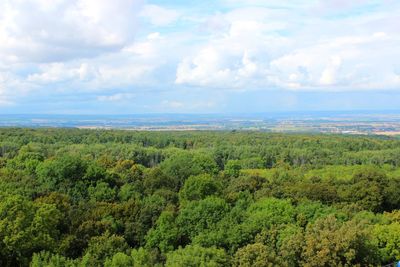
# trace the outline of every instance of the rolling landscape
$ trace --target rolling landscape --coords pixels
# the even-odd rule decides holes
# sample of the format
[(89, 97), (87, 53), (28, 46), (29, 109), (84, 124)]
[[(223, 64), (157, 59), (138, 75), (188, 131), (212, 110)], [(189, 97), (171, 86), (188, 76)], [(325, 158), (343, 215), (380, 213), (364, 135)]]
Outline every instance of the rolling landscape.
[(0, 244), (0, 261), (2, 266), (257, 266), (378, 266), (394, 262), (399, 256), (400, 154), (400, 139), (386, 136), (356, 136), (346, 135), (269, 133), (257, 131), (139, 131), (61, 128), (0, 128), (0, 232), (2, 240)]
[(341, 267), (400, 267), (400, 0), (210, 0), (194, 1), (172, 0), (0, 0), (0, 267)]
[(260, 131), (269, 132), (294, 133), (321, 133), (367, 135), (379, 135), (396, 136), (400, 135), (400, 113), (392, 112), (375, 113), (361, 112), (313, 112), (262, 114), (239, 115), (213, 114), (157, 114), (135, 115), (12, 115), (0, 115), (0, 127), (27, 127), (50, 128), (59, 127), (89, 129), (118, 129), (144, 131), (180, 131), (213, 130), (223, 131), (232, 130)]

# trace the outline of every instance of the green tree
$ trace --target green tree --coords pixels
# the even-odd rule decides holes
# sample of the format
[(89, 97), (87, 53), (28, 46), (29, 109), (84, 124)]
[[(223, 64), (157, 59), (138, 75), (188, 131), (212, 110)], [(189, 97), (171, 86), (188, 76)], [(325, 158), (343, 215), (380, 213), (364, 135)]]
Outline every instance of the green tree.
[(240, 249), (235, 253), (233, 261), (233, 266), (244, 267), (264, 267), (281, 266), (282, 262), (281, 261), (274, 251), (274, 250), (260, 243), (256, 243), (254, 244), (250, 244)]
[(221, 192), (222, 186), (221, 184), (208, 174), (201, 174), (203, 175), (193, 176), (189, 177), (185, 182), (183, 187), (179, 193), (181, 203), (187, 201), (199, 200), (203, 199), (208, 196), (217, 195)]
[(116, 194), (116, 190), (114, 188), (110, 188), (110, 187), (107, 183), (103, 182), (97, 182), (96, 186), (92, 186), (88, 187), (88, 193), (91, 200), (98, 201), (112, 202), (115, 198)]
[(104, 264), (104, 267), (125, 267), (134, 266), (132, 257), (127, 255), (126, 254), (121, 252), (118, 252), (111, 257), (113, 258), (107, 258)]
[(107, 258), (111, 258), (116, 253), (120, 252), (124, 253), (128, 251), (129, 247), (124, 238), (120, 236), (114, 235), (105, 234), (105, 235), (92, 238), (89, 242), (88, 246), (82, 259), (82, 266), (102, 266)]
[(143, 186), (145, 193), (150, 194), (151, 194), (160, 189), (169, 189), (175, 191), (177, 191), (179, 182), (176, 178), (171, 176), (165, 175), (159, 167), (155, 167), (147, 170), (143, 179)]
[(384, 189), (387, 184), (387, 178), (384, 172), (374, 167), (367, 167), (355, 173), (351, 181), (350, 180), (350, 185), (346, 184), (341, 187), (339, 193), (343, 200), (349, 203), (355, 203), (364, 209), (375, 211), (380, 211), (383, 209), (384, 201)]
[(200, 174), (204, 173), (213, 174), (217, 174), (218, 168), (215, 162), (211, 156), (200, 154), (194, 154), (186, 152), (180, 152), (171, 156), (164, 161), (161, 165), (161, 169), (169, 176), (178, 180), (178, 186), (182, 186), (185, 180), (191, 176)]
[(52, 160), (47, 160), (42, 163), (38, 165), (36, 172), (39, 179), (42, 183), (47, 189), (58, 189), (64, 186), (71, 186), (71, 184), (77, 181), (82, 180), (85, 175), (86, 171), (86, 165), (81, 158), (75, 156), (65, 155), (64, 156), (56, 158)]
[(237, 160), (229, 160), (226, 164), (225, 166), (225, 170), (224, 171), (227, 176), (232, 177), (239, 177), (241, 168), (240, 162)]
[(226, 215), (229, 210), (227, 203), (223, 199), (215, 197), (208, 197), (203, 200), (190, 202), (186, 205), (182, 209), (179, 214), (176, 221), (183, 236), (189, 238), (190, 240), (203, 231), (211, 229)]
[(31, 256), (35, 252), (43, 250), (53, 251), (57, 249), (57, 242), (59, 235), (58, 227), (61, 219), (61, 214), (54, 205), (41, 203), (34, 203), (19, 196), (9, 196), (2, 199), (0, 203), (0, 265), (4, 266), (23, 265), (27, 265)]
[(295, 210), (291, 204), (289, 200), (282, 200), (274, 198), (265, 198), (259, 200), (250, 206), (247, 211), (247, 217), (245, 220), (245, 224), (250, 224), (253, 229), (257, 232), (264, 228), (268, 228), (274, 225), (286, 224), (294, 222)]
[(328, 217), (319, 219), (315, 223), (308, 226), (305, 235), (305, 244), (302, 255), (303, 260), (302, 263), (307, 266), (353, 266), (357, 264), (362, 265), (378, 263), (376, 252), (376, 248), (371, 244), (369, 236), (369, 230), (362, 224), (351, 221), (340, 223), (333, 215)]
[(159, 256), (157, 252), (153, 250), (147, 250), (142, 247), (141, 247), (137, 249), (133, 249), (131, 252), (131, 256), (133, 260), (133, 266), (136, 267), (161, 267)]
[(31, 267), (78, 267), (78, 262), (60, 255), (56, 254), (50, 254), (52, 253), (45, 251), (43, 251), (39, 253), (35, 253), (32, 258), (32, 260), (30, 264)]
[(175, 222), (175, 216), (173, 212), (168, 210), (163, 212), (157, 220), (155, 224), (155, 228), (151, 229), (148, 233), (146, 237), (146, 246), (153, 248), (159, 248), (162, 253), (165, 253), (173, 250), (177, 246), (180, 234), (177, 226)]
[(208, 267), (229, 266), (229, 259), (224, 250), (213, 247), (208, 248), (204, 248), (199, 246), (193, 245), (189, 245), (184, 248), (180, 248), (174, 251), (167, 254), (166, 267), (199, 267), (197, 266)]
[(400, 224), (397, 222), (386, 225), (375, 225), (372, 232), (374, 242), (379, 250), (380, 258), (384, 264), (390, 263), (400, 259)]

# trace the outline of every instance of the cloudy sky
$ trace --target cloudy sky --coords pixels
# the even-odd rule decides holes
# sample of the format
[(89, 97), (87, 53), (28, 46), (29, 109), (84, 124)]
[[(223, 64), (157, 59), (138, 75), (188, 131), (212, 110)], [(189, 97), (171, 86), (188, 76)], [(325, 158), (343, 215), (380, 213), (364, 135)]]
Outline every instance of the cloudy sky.
[(170, 0), (0, 0), (0, 113), (55, 113), (92, 114), (163, 113), (237, 113), (287, 111), (342, 110), (387, 110), (400, 109), (400, 0), (204, 0), (200, 1)]

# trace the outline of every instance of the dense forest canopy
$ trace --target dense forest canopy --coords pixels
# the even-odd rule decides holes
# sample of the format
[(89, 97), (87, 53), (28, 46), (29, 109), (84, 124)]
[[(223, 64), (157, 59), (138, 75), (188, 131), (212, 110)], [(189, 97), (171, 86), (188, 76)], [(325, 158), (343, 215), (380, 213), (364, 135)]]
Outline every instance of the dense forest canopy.
[(294, 266), (378, 266), (400, 260), (400, 141), (394, 138), (361, 136), (277, 134), (253, 132), (147, 132), (104, 130), (2, 128), (0, 132), (0, 266)]

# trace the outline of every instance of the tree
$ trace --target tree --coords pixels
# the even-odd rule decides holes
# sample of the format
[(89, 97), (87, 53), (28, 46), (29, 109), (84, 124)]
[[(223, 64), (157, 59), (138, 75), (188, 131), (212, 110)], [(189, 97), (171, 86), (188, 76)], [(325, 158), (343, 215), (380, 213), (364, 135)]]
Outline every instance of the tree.
[(96, 186), (92, 186), (88, 187), (88, 192), (90, 199), (94, 200), (95, 201), (101, 201), (110, 202), (114, 200), (116, 195), (116, 192), (114, 188), (110, 188), (108, 184), (104, 182), (97, 182)]
[(140, 192), (135, 185), (127, 183), (122, 186), (121, 187), (118, 193), (118, 198), (122, 201), (128, 201), (129, 199), (137, 197), (138, 199), (141, 195)]
[(364, 265), (374, 263), (378, 263), (376, 252), (376, 248), (370, 243), (368, 234), (369, 230), (362, 224), (351, 221), (340, 223), (333, 215), (319, 219), (315, 223), (308, 226), (305, 235), (305, 245), (302, 254), (302, 264), (309, 266), (353, 266), (357, 264)]
[(161, 163), (161, 169), (169, 176), (173, 178), (177, 179), (179, 187), (183, 185), (184, 181), (191, 176), (205, 173), (212, 174), (217, 174), (218, 168), (215, 162), (211, 156), (200, 154), (194, 154), (186, 152), (180, 152), (171, 156)]
[(124, 238), (120, 236), (114, 235), (105, 234), (105, 235), (94, 237), (89, 241), (89, 244), (82, 259), (82, 266), (102, 266), (107, 258), (111, 258), (115, 254), (119, 252), (124, 253), (128, 251), (129, 247)]
[(214, 195), (218, 195), (221, 191), (222, 185), (212, 177), (207, 174), (201, 174), (203, 175), (193, 176), (189, 177), (185, 182), (183, 187), (180, 191), (179, 194), (181, 202), (182, 203), (186, 201), (201, 200), (208, 196)]
[(240, 249), (235, 253), (233, 261), (233, 266), (244, 267), (264, 267), (281, 266), (282, 264), (281, 260), (279, 259), (274, 250), (260, 243), (256, 243), (254, 244), (250, 244)]
[(145, 193), (150, 194), (154, 193), (156, 190), (163, 189), (169, 189), (175, 191), (177, 191), (179, 181), (174, 177), (169, 176), (165, 175), (159, 167), (149, 169), (146, 173), (145, 171), (145, 176), (143, 180), (143, 186)]
[(166, 201), (162, 197), (155, 195), (151, 195), (141, 200), (139, 199), (132, 199), (120, 205), (118, 214), (116, 214), (116, 218), (120, 220), (123, 225), (124, 229), (124, 236), (128, 243), (132, 246), (141, 246), (145, 244), (145, 237), (147, 233), (153, 226), (164, 209), (166, 205)]
[(57, 188), (57, 189), (64, 185), (70, 186), (73, 183), (80, 180), (85, 176), (86, 170), (86, 165), (81, 158), (75, 156), (65, 155), (64, 156), (56, 158), (52, 160), (47, 160), (42, 163), (38, 165), (36, 172), (39, 179), (46, 188), (50, 189)]
[(21, 265), (27, 265), (33, 253), (42, 250), (55, 251), (57, 247), (57, 242), (59, 235), (58, 226), (61, 220), (61, 214), (54, 205), (42, 203), (34, 203), (19, 196), (6, 196), (0, 203), (0, 265), (4, 266)]
[(225, 168), (225, 174), (230, 177), (239, 177), (241, 168), (241, 166), (238, 160), (230, 160), (226, 163)]
[(67, 193), (76, 201), (83, 200), (86, 196), (88, 183), (85, 179), (86, 167), (86, 162), (77, 156), (65, 155), (49, 160), (49, 159), (39, 164), (36, 169), (36, 173), (39, 181), (44, 191), (58, 191), (63, 193)]
[(181, 234), (185, 237), (191, 239), (203, 231), (208, 229), (212, 229), (216, 224), (219, 221), (225, 216), (229, 209), (228, 205), (223, 199), (215, 197), (208, 197), (203, 200), (190, 202), (182, 208), (177, 218), (177, 224), (181, 230)]
[(198, 267), (196, 266), (210, 267), (229, 266), (228, 257), (223, 249), (219, 249), (214, 247), (209, 248), (205, 248), (195, 245), (189, 245), (184, 248), (180, 248), (174, 251), (167, 254), (166, 267)]
[(133, 260), (133, 266), (136, 267), (161, 267), (159, 256), (157, 252), (153, 250), (147, 250), (142, 247), (138, 248), (140, 249), (133, 249), (131, 252), (131, 256)]
[(107, 258), (104, 264), (104, 267), (122, 267), (133, 266), (133, 260), (131, 256), (125, 255), (127, 254), (120, 252), (118, 252), (112, 256), (112, 258)]
[(387, 184), (387, 178), (385, 174), (380, 170), (376, 168), (372, 167), (367, 167), (355, 173), (349, 185), (345, 185), (341, 187), (341, 191), (339, 193), (343, 200), (350, 203), (356, 203), (364, 209), (375, 211), (380, 211), (383, 209), (384, 199), (384, 189)]
[(383, 190), (382, 195), (383, 193), (384, 199), (384, 207), (382, 207), (386, 210), (390, 210), (397, 209), (400, 207), (400, 179), (398, 178), (393, 178), (388, 180), (387, 184)]
[(146, 237), (146, 246), (153, 248), (159, 248), (162, 253), (166, 253), (175, 249), (177, 246), (180, 235), (179, 230), (180, 230), (177, 226), (175, 222), (175, 216), (173, 212), (168, 210), (163, 212), (157, 220), (154, 228), (149, 231)]
[(396, 222), (386, 225), (378, 225), (374, 226), (372, 234), (373, 236), (373, 241), (378, 248), (380, 258), (384, 264), (390, 263), (400, 259), (400, 223)]
[(294, 221), (295, 209), (291, 204), (289, 200), (282, 200), (274, 198), (265, 198), (259, 200), (253, 204), (249, 207), (247, 213), (248, 215), (245, 221), (246, 224), (250, 224), (253, 229), (257, 232), (263, 228), (268, 228), (273, 225), (277, 225), (291, 223)]
[(60, 255), (56, 254), (51, 254), (51, 253), (47, 251), (43, 251), (39, 253), (35, 253), (32, 258), (32, 260), (30, 264), (31, 267), (78, 267), (78, 262)]

